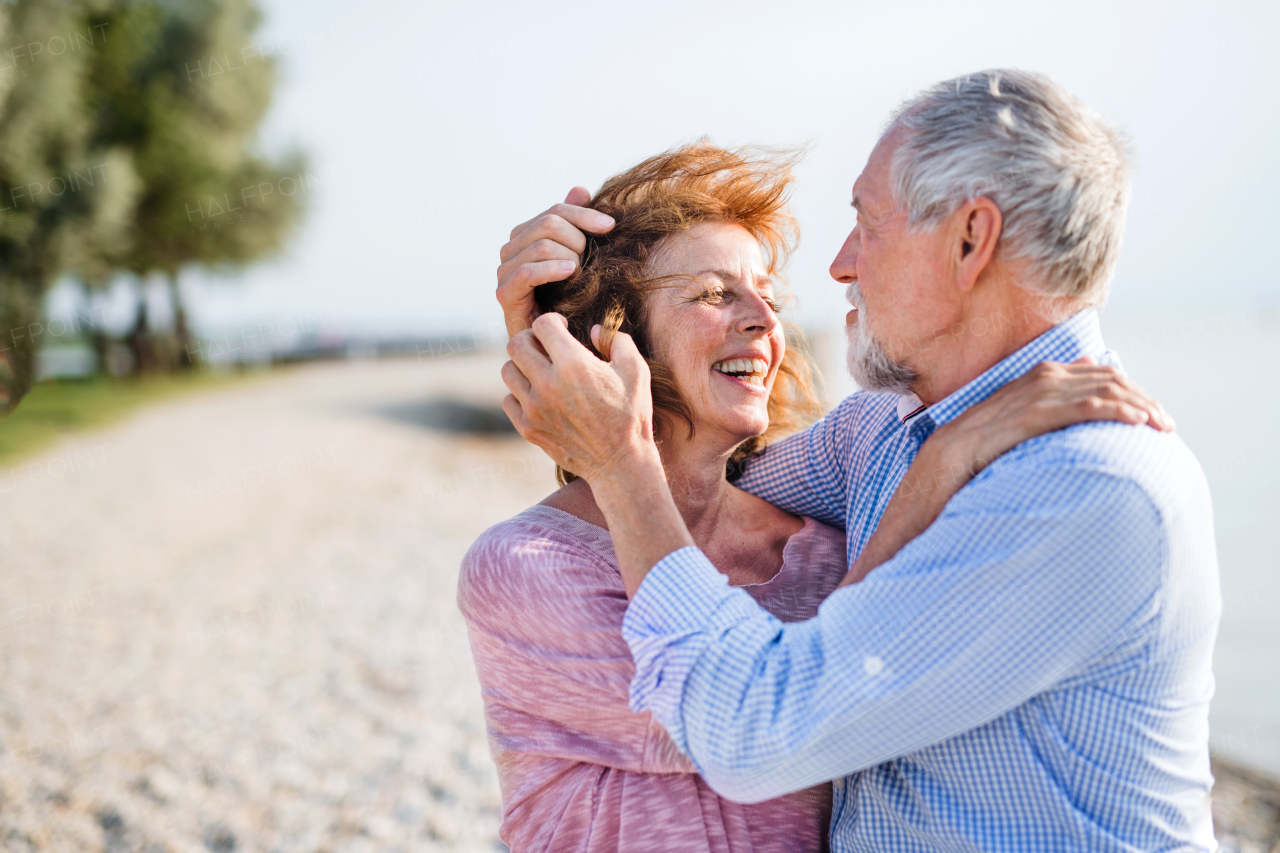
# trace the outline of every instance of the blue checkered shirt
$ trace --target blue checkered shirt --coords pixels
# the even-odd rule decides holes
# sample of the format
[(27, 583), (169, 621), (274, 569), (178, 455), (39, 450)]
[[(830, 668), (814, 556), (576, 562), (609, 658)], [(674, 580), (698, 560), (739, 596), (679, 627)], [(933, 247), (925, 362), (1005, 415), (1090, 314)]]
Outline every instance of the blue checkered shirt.
[[(728, 582), (696, 547), (677, 550), (653, 567), (627, 611), (623, 630), (636, 662), (631, 708), (654, 713), (718, 793), (752, 803), (834, 778), (833, 851), (1135, 851), (1215, 849), (1209, 806), (1208, 706), (1213, 688), (1211, 657), (1221, 607), (1210, 501), (1201, 468), (1178, 436), (1111, 423), (1079, 425), (1025, 442), (995, 461), (955, 496), (933, 526), (859, 583), (835, 592), (807, 623), (781, 624)], [(1060, 324), (927, 410), (898, 395), (857, 392), (812, 428), (775, 445), (753, 464), (740, 485), (781, 507), (847, 529), (850, 560), (862, 550), (921, 444), (932, 431), (1042, 361), (1068, 362), (1086, 355), (1118, 365), (1103, 343), (1096, 313), (1089, 309)]]

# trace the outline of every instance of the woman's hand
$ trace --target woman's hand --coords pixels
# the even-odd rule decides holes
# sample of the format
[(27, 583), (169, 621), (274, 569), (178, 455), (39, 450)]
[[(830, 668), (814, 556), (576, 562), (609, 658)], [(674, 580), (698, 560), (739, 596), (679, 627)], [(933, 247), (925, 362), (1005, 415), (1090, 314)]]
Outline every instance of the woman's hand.
[(1176, 425), (1158, 402), (1115, 368), (1101, 366), (1086, 358), (1071, 364), (1043, 362), (1020, 378), (1005, 385), (984, 401), (973, 406), (948, 424), (938, 429), (927, 443), (946, 444), (944, 459), (951, 466), (963, 466), (962, 480), (952, 493), (999, 456), (1025, 440), (1078, 423), (1090, 421), (1114, 421), (1135, 424), (1147, 424), (1161, 431), (1172, 431)]
[(873, 536), (839, 586), (856, 583), (926, 529), (940, 515), (948, 500), (993, 460), (1025, 440), (1078, 423), (1090, 421), (1111, 421), (1148, 425), (1162, 431), (1174, 430), (1174, 422), (1160, 405), (1132, 381), (1113, 368), (1098, 365), (1090, 358), (1070, 364), (1042, 363), (937, 430), (924, 443), (891, 500)]
[(586, 245), (584, 233), (608, 233), (615, 225), (612, 218), (582, 206), (590, 200), (590, 194), (585, 188), (576, 187), (567, 194), (565, 202), (554, 206), (530, 220), (512, 229), (509, 242), (502, 247), (500, 254), (501, 263), (497, 270), (498, 285), (496, 295), (503, 309), (505, 324), (510, 338), (531, 327), (538, 314), (534, 291), (538, 285), (567, 279), (574, 274), (580, 264), (580, 256)]

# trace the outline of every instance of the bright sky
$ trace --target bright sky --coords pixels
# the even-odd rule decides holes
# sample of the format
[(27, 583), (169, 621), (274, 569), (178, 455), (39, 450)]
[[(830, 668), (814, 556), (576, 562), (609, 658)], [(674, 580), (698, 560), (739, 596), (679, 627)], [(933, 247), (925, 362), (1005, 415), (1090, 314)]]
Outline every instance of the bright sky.
[(1118, 308), (1210, 304), (1276, 305), (1280, 300), (1280, 274), (1273, 259), (1280, 229), (1280, 166), (1275, 149), (1280, 122), (1280, 5), (1265, 2), (821, 3), (794, 2), (570, 4), (261, 0), (268, 17), (262, 47), (282, 53), (283, 79), (265, 137), (272, 148), (294, 141), (312, 152), (313, 212), (286, 256), (232, 281), (186, 276), (198, 326), (207, 331), (303, 313), (328, 317), (352, 331), (389, 333), (481, 330), (497, 322), (494, 269), (509, 228), (560, 199), (575, 182), (595, 189), (607, 176), (672, 145), (708, 135), (717, 143), (812, 143), (794, 201), (804, 232), (789, 274), (806, 325), (838, 325), (847, 308), (826, 267), (853, 222), (848, 193), (890, 110), (915, 90), (956, 74), (1000, 65), (1047, 72), (1130, 132), (1139, 167), (1127, 237), (1112, 304)]

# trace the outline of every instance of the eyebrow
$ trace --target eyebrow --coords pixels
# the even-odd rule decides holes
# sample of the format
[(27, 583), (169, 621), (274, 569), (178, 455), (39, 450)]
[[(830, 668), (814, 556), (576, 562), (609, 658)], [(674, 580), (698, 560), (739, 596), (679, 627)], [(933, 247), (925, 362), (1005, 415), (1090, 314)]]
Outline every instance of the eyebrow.
[[(735, 281), (739, 280), (739, 276), (735, 273), (721, 268), (709, 268), (693, 273), (694, 277), (706, 274), (711, 274), (725, 281)], [(772, 286), (773, 282), (771, 278), (767, 276), (759, 276), (754, 282), (757, 288), (765, 286)]]

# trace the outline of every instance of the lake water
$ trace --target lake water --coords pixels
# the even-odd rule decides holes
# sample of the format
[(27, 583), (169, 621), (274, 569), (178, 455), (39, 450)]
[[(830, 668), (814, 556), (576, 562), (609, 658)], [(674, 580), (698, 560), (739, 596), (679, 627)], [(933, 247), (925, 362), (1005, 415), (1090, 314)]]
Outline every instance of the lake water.
[[(1213, 496), (1223, 599), (1223, 616), (1215, 658), (1217, 689), (1211, 710), (1212, 750), (1280, 777), (1280, 546), (1280, 438), (1280, 309), (1239, 308), (1198, 312), (1171, 310), (1143, 312), (1112, 310), (1103, 313), (1103, 332), (1108, 345), (1120, 354), (1126, 370), (1163, 403), (1177, 421), (1179, 433), (1200, 459)], [(843, 341), (833, 334), (816, 336), (814, 352), (826, 375), (838, 377), (830, 397), (837, 399), (853, 389), (843, 370)]]

